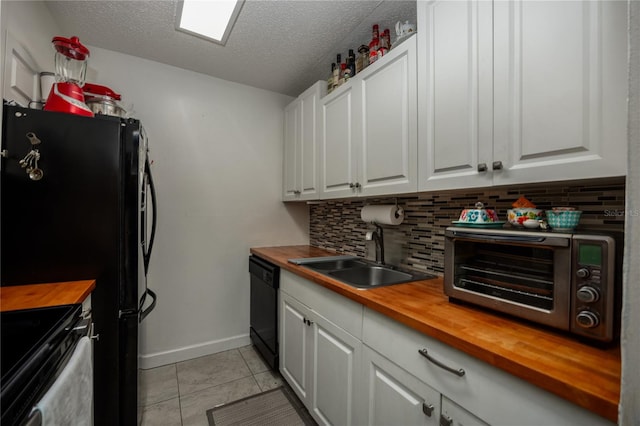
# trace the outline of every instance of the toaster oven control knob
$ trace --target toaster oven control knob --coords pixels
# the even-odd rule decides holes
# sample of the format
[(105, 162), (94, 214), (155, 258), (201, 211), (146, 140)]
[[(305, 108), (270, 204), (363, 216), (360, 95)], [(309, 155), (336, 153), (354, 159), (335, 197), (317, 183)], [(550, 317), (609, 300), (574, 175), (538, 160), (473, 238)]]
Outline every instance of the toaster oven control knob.
[(589, 277), (590, 273), (589, 269), (585, 268), (581, 268), (576, 271), (576, 275), (580, 278), (585, 278)]
[(599, 297), (599, 292), (596, 288), (589, 286), (582, 286), (577, 291), (577, 298), (582, 302), (588, 303), (592, 303), (598, 301)]
[(582, 311), (578, 313), (576, 318), (578, 325), (584, 328), (596, 328), (599, 324), (599, 318), (597, 314), (593, 312), (589, 311)]

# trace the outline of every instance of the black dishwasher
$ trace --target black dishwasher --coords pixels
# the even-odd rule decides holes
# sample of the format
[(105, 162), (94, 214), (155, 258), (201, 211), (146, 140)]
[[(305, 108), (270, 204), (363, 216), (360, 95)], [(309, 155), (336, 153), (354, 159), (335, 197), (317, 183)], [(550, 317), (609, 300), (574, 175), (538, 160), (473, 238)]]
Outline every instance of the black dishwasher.
[(251, 300), (250, 301), (250, 338), (258, 351), (273, 370), (278, 371), (278, 307), (279, 267), (255, 256), (250, 256), (249, 263)]

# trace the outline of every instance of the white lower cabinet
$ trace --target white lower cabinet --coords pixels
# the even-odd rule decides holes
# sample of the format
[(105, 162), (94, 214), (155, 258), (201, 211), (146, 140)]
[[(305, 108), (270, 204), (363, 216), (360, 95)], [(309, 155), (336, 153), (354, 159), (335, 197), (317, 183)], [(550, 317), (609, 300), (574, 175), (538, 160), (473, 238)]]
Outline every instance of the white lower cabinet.
[[(305, 405), (314, 419), (321, 425), (350, 425), (358, 423), (356, 419), (355, 400), (358, 395), (356, 388), (361, 370), (361, 359), (362, 341), (328, 320), (316, 310), (324, 304), (310, 303), (309, 307), (281, 288), (280, 295), (280, 345), (281, 373)], [(323, 292), (314, 295), (303, 292), (302, 297), (307, 303), (316, 301), (324, 296)], [(345, 299), (349, 306), (345, 308), (351, 310), (354, 304), (361, 326), (362, 306)], [(352, 317), (351, 312), (347, 311), (346, 317)], [(283, 273), (285, 283), (289, 277)], [(334, 311), (339, 311), (342, 307), (338, 305)], [(330, 316), (334, 310), (323, 314)], [(311, 290), (326, 290), (319, 287)], [(307, 282), (306, 286), (316, 286)], [(342, 318), (338, 313), (337, 318)]]
[(310, 310), (283, 292), (280, 292), (280, 371), (301, 400), (307, 404), (310, 399), (309, 375), (310, 369), (308, 358), (310, 338), (306, 321), (306, 314)]
[(486, 426), (487, 424), (437, 391), (397, 365), (364, 344), (363, 357), (365, 399), (363, 399), (365, 424), (381, 426), (387, 425), (456, 426), (460, 425), (471, 426)]
[(440, 426), (487, 426), (489, 425), (478, 418), (446, 397), (442, 395), (441, 405)]
[[(435, 339), (407, 327), (383, 315), (365, 308), (364, 313), (362, 338), (364, 345), (374, 349), (401, 369), (406, 371), (441, 394), (440, 425), (472, 425), (537, 426), (542, 425), (565, 426), (582, 425), (613, 425), (608, 420), (526, 382), (516, 377), (451, 347)], [(418, 352), (425, 349), (431, 360)]]
[(281, 270), (279, 310), (280, 372), (320, 425), (372, 425), (479, 426), (483, 425), (528, 426), (550, 425), (557, 426), (612, 426), (611, 422), (591, 412), (400, 323), (336, 293), (285, 270)]
[(366, 425), (414, 425), (435, 426), (439, 425), (440, 407), (440, 394), (435, 390), (387, 359), (365, 345), (363, 350), (364, 386), (366, 398), (363, 398), (364, 406), (364, 417)]
[(338, 327), (318, 316), (312, 316), (310, 327), (312, 342), (311, 354), (310, 358), (312, 365), (311, 372), (312, 398), (310, 410), (312, 415), (319, 424), (336, 425), (347, 425), (355, 423), (354, 401), (357, 395), (356, 388), (357, 379), (359, 375), (362, 343), (357, 339)]

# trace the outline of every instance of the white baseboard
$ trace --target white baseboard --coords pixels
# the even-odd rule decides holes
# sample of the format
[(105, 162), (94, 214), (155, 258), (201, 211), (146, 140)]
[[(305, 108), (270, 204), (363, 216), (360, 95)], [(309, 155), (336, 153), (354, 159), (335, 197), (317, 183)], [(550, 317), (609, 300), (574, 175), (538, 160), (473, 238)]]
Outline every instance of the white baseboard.
[(148, 369), (196, 358), (228, 350), (233, 349), (251, 344), (249, 334), (244, 334), (227, 338), (179, 348), (173, 350), (143, 355), (139, 355), (139, 367), (142, 369)]

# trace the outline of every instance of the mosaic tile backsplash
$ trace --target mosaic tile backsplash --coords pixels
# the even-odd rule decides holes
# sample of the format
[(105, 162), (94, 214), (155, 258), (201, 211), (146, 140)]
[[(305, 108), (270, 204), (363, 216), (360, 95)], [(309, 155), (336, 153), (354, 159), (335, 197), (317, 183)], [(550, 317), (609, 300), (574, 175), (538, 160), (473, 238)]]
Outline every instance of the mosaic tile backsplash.
[(473, 208), (477, 201), (483, 201), (485, 208), (496, 209), (500, 219), (506, 221), (507, 211), (513, 202), (522, 195), (544, 210), (559, 206), (570, 206), (583, 211), (579, 227), (618, 230), (624, 230), (625, 202), (625, 178), (612, 179), (583, 181), (576, 183), (550, 183), (448, 191), (428, 192), (396, 197), (381, 197), (323, 201), (310, 203), (310, 244), (335, 252), (373, 258), (375, 249), (372, 242), (365, 241), (365, 233), (375, 228), (360, 219), (360, 209), (367, 204), (391, 204), (396, 202), (405, 210), (405, 218), (402, 224), (397, 226), (383, 226), (387, 263), (399, 265), (420, 271), (442, 275), (444, 268), (444, 231), (453, 220), (457, 220), (462, 209)]

